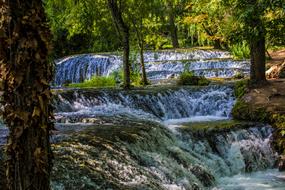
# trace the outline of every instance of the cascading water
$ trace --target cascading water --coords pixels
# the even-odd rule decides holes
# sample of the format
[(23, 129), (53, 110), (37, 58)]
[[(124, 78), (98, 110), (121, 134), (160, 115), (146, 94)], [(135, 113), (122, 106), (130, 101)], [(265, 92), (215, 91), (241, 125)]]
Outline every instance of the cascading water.
[(121, 63), (121, 59), (117, 56), (111, 55), (101, 55), (83, 54), (85, 55), (80, 55), (68, 57), (57, 61), (56, 66), (56, 70), (54, 82), (57, 85), (61, 85), (66, 82), (77, 83), (82, 82), (86, 79), (90, 79), (91, 77), (95, 75), (100, 76), (104, 76), (108, 75), (119, 68)]
[[(109, 146), (108, 151), (112, 150), (114, 155), (121, 157), (107, 162), (107, 166), (96, 166), (104, 168), (106, 175), (110, 175), (117, 180), (115, 183), (120, 184), (122, 189), (136, 186), (140, 189), (167, 189), (171, 190), (198, 189), (210, 189), (218, 180), (219, 184), (215, 189), (224, 189), (234, 183), (236, 177), (229, 179), (224, 184), (221, 180), (228, 176), (237, 175), (246, 172), (254, 172), (274, 167), (276, 156), (270, 145), (270, 138), (273, 129), (269, 126), (253, 123), (244, 128), (235, 128), (229, 131), (207, 132), (196, 134), (190, 130), (184, 130), (184, 125), (191, 122), (225, 119), (229, 119), (231, 110), (235, 100), (231, 86), (219, 85), (204, 87), (177, 87), (151, 88), (143, 90), (124, 91), (116, 90), (71, 90), (58, 93), (54, 102), (57, 121), (68, 125), (82, 123), (90, 123), (102, 125), (99, 130), (107, 130), (111, 139), (118, 139), (139, 138), (138, 142), (128, 144), (123, 140)], [(171, 129), (175, 128), (174, 132), (163, 127), (155, 127), (151, 131), (140, 133), (132, 132), (131, 137), (126, 137), (129, 129), (136, 131), (144, 131), (155, 124), (147, 123), (141, 128), (136, 126), (150, 120), (159, 123)], [(119, 125), (124, 125), (114, 135), (122, 133), (124, 137), (113, 137), (112, 132), (108, 130), (109, 126), (113, 131)], [(108, 173), (109, 169), (114, 170), (112, 174)], [(53, 186), (58, 189), (59, 184), (57, 183)], [(121, 156), (117, 151), (124, 152)], [(115, 151), (116, 147), (123, 148)], [(97, 132), (95, 136), (101, 133)], [(103, 158), (95, 158), (99, 160)]]
[(198, 50), (194, 50), (189, 52), (185, 51), (186, 52), (180, 51), (169, 51), (151, 52), (152, 51), (145, 52), (144, 56), (145, 58), (145, 62), (153, 62), (169, 60), (175, 61), (178, 60), (191, 60), (204, 59), (227, 58), (231, 58), (231, 56), (228, 52), (222, 51), (214, 51)]
[(174, 77), (178, 75), (186, 69), (195, 73), (195, 75), (202, 76), (209, 78), (217, 77), (224, 78), (229, 78), (234, 76), (239, 73), (246, 75), (250, 74), (249, 73), (249, 65), (247, 61), (235, 61), (227, 59), (227, 60), (221, 59), (223, 60), (210, 60), (188, 61), (167, 61), (155, 63), (150, 63), (146, 65), (146, 70), (150, 79), (166, 79), (172, 77)]
[[(56, 143), (54, 150), (55, 157), (52, 184), (53, 190), (76, 189), (80, 188), (87, 189), (140, 189), (161, 190), (165, 189), (172, 190), (211, 189), (217, 185), (214, 189), (225, 190), (229, 189), (244, 176), (246, 172), (255, 172), (273, 167), (276, 160), (276, 156), (270, 145), (270, 139), (272, 132), (272, 127), (262, 124), (246, 123), (245, 127), (235, 127), (231, 129), (198, 132), (192, 131), (192, 122), (222, 119), (229, 119), (234, 100), (232, 85), (214, 85), (206, 87), (164, 87), (148, 88), (141, 90), (124, 91), (113, 89), (99, 90), (89, 89), (57, 91), (55, 95), (54, 104), (56, 111), (56, 126), (61, 132), (51, 137), (52, 142)], [(283, 181), (276, 183), (267, 182), (276, 186), (271, 188), (275, 190), (284, 185)], [(258, 174), (246, 177), (254, 181), (259, 180)], [(232, 179), (227, 177), (235, 175)], [(175, 125), (175, 130), (167, 130), (172, 129)]]
[[(150, 80), (165, 79), (179, 75), (185, 68), (193, 71), (198, 75), (212, 78), (213, 77), (221, 77), (225, 78), (232, 77), (238, 73), (241, 73), (247, 75), (249, 72), (249, 64), (245, 61), (235, 61), (230, 59), (231, 57), (228, 52), (218, 51), (195, 50), (188, 52), (171, 51), (151, 52), (147, 52), (144, 54), (147, 74)], [(120, 56), (108, 55), (98, 55), (86, 54), (84, 55), (78, 55), (65, 58), (57, 61), (56, 68), (56, 73), (54, 83), (58, 86), (68, 82), (76, 83), (84, 81), (85, 79), (89, 79), (93, 76), (109, 76), (111, 73), (120, 69), (122, 65), (122, 60)]]
[(232, 92), (232, 87), (228, 86), (224, 86), (214, 85), (214, 86), (194, 88), (195, 87), (189, 87), (175, 89), (167, 88), (155, 89), (131, 91), (133, 92), (126, 91), (104, 90), (106, 91), (74, 90), (71, 95), (70, 92), (62, 93), (58, 96), (58, 100), (56, 104), (57, 115), (71, 116), (73, 115), (77, 117), (80, 115), (84, 118), (84, 115), (93, 115), (93, 117), (104, 115), (131, 115), (140, 118), (144, 118), (164, 121), (176, 119), (182, 119), (202, 116), (206, 118), (209, 117), (224, 119), (229, 118), (234, 99)]

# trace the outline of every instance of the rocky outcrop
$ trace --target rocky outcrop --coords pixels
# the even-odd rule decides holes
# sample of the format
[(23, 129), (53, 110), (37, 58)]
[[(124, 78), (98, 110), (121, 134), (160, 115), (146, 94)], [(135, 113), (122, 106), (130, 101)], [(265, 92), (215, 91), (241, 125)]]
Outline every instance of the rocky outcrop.
[(266, 75), (268, 79), (274, 79), (285, 78), (285, 62), (271, 66), (271, 68), (266, 71)]

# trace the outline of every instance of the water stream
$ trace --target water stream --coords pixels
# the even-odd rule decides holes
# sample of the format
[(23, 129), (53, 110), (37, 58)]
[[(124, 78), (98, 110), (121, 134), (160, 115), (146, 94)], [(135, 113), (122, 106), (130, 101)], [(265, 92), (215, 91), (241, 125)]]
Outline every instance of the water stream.
[[(176, 51), (146, 52), (144, 54), (146, 65), (146, 71), (150, 80), (156, 80), (172, 78), (177, 76), (186, 69), (193, 71), (196, 75), (203, 76), (210, 78), (216, 77), (223, 78), (230, 78), (238, 74), (248, 75), (249, 71), (249, 65), (248, 61), (239, 61), (233, 60), (228, 52), (218, 51), (195, 50), (190, 52)], [(93, 54), (84, 54), (82, 55), (77, 55), (64, 58), (56, 61), (56, 71), (54, 83), (58, 86), (68, 82), (76, 83), (81, 82), (94, 76), (107, 76), (118, 70), (122, 67), (122, 58), (119, 56), (108, 54), (103, 55)], [(138, 59), (132, 64), (139, 64)]]
[[(141, 140), (135, 143), (125, 144), (124, 140), (107, 146), (114, 147), (121, 145), (123, 156), (112, 161), (115, 172), (121, 175), (111, 174), (121, 185), (119, 189), (134, 186), (138, 189), (167, 189), (171, 190), (196, 189), (212, 189), (212, 186), (218, 186), (213, 189), (227, 190), (246, 177), (247, 181), (234, 189), (251, 189), (251, 187), (262, 190), (259, 186), (263, 182), (273, 189), (280, 189), (285, 182), (278, 178), (276, 183), (270, 174), (273, 170), (263, 171), (274, 167), (277, 157), (270, 145), (270, 139), (272, 132), (272, 127), (262, 124), (248, 123), (243, 127), (227, 131), (194, 133), (190, 130), (193, 123), (205, 121), (229, 120), (232, 107), (235, 101), (232, 85), (213, 85), (206, 87), (160, 87), (129, 91), (115, 90), (71, 90), (59, 93), (55, 101), (56, 113), (56, 118), (59, 123), (63, 123), (65, 127), (72, 124), (78, 131), (89, 125), (100, 123), (100, 129), (107, 129), (111, 125), (124, 127), (118, 129), (125, 135), (123, 139), (133, 138), (128, 136), (128, 126), (131, 125), (134, 135)], [(157, 122), (162, 126), (146, 132), (141, 132), (151, 126), (155, 126)], [(108, 130), (112, 139), (122, 139)], [(281, 176), (285, 175), (274, 170), (275, 174)], [(110, 166), (104, 166), (107, 174)], [(142, 125), (145, 127), (137, 129), (137, 125)], [(251, 175), (247, 172), (258, 172)], [(143, 124), (147, 121), (155, 122)], [(119, 153), (111, 153), (118, 156)], [(250, 185), (256, 182), (256, 186)]]
[[(87, 190), (104, 189), (124, 190), (129, 189), (162, 190), (211, 190), (278, 190), (285, 189), (284, 174), (274, 169), (277, 156), (270, 144), (271, 137), (273, 130), (269, 125), (249, 122), (236, 123), (231, 120), (231, 110), (235, 102), (232, 83), (202, 87), (187, 87), (167, 86), (151, 87), (127, 91), (119, 89), (73, 89), (55, 90), (53, 105), (55, 109), (55, 123), (58, 131), (51, 137), (55, 158), (52, 179), (52, 188), (56, 190), (83, 189)], [(151, 52), (145, 52), (147, 73), (151, 79), (160, 79), (172, 77), (178, 75), (187, 67), (198, 75), (209, 77), (231, 77), (239, 72), (248, 74), (249, 68), (247, 61), (233, 61), (227, 52), (197, 50), (192, 52), (175, 52), (167, 51), (155, 53)], [(93, 55), (87, 54), (58, 59), (55, 82), (59, 86), (68, 80), (72, 82), (79, 82), (94, 75), (105, 76), (120, 68), (121, 62), (121, 57), (112, 55)], [(7, 129), (0, 123), (0, 145), (6, 141)], [(202, 127), (205, 123), (217, 127), (194, 130), (197, 126)], [(234, 123), (233, 128), (222, 128), (227, 123)]]

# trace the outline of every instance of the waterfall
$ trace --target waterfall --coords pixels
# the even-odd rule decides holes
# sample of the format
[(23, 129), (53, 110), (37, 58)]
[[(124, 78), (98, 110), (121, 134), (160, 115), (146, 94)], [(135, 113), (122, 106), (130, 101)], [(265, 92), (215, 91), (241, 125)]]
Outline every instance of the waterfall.
[(68, 91), (65, 93), (60, 93), (57, 98), (56, 109), (58, 115), (62, 114), (66, 116), (77, 115), (75, 116), (93, 115), (93, 117), (104, 115), (131, 115), (135, 117), (164, 121), (172, 119), (180, 119), (198, 116), (213, 116), (223, 118), (229, 118), (234, 99), (232, 88), (229, 86), (213, 85), (214, 86), (194, 88), (196, 87), (187, 87), (175, 89), (167, 88), (151, 89), (127, 91), (111, 90), (100, 91), (80, 90)]
[[(114, 89), (97, 90), (91, 89), (79, 89), (59, 90), (55, 92), (53, 104), (55, 108), (56, 128), (60, 131), (51, 137), (51, 142), (55, 143), (53, 149), (55, 156), (52, 178), (52, 190), (75, 189), (82, 188), (82, 183), (86, 189), (159, 189), (163, 190), (210, 189), (218, 184), (217, 190), (230, 189), (241, 176), (248, 172), (256, 172), (274, 167), (277, 156), (269, 144), (273, 129), (265, 124), (245, 122), (242, 126), (238, 125), (229, 129), (226, 128), (196, 131), (191, 129), (195, 122), (230, 119), (230, 112), (235, 101), (232, 85), (212, 85), (205, 87), (154, 87), (129, 91)], [(0, 144), (7, 134), (7, 129), (0, 126)], [(274, 183), (276, 187), (283, 187), (284, 182)]]
[(93, 76), (95, 75), (100, 76), (104, 76), (108, 75), (119, 68), (121, 63), (121, 59), (117, 56), (111, 55), (99, 55), (85, 54), (83, 55), (78, 55), (65, 58), (57, 61), (56, 66), (56, 70), (54, 82), (57, 85), (61, 85), (66, 82), (77, 83), (84, 81), (85, 79), (89, 79)]
[[(242, 128), (233, 128), (229, 130), (206, 131), (196, 132), (185, 128), (184, 124), (187, 123), (188, 129), (191, 129), (191, 122), (225, 119), (229, 119), (234, 100), (232, 85), (214, 85), (206, 87), (167, 87), (139, 89), (130, 91), (113, 90), (81, 90), (74, 89), (57, 93), (54, 103), (56, 110), (56, 121), (62, 124), (60, 130), (69, 127), (73, 130), (79, 131), (97, 124), (96, 133), (90, 134), (92, 138), (98, 136), (100, 141), (107, 137), (114, 140), (108, 140), (108, 149), (99, 151), (104, 151), (111, 155), (115, 155), (116, 159), (101, 160), (105, 158), (93, 158), (89, 153), (88, 161), (93, 159), (108, 163), (107, 165), (97, 165), (96, 167), (105, 171), (99, 175), (113, 176), (105, 183), (116, 183), (123, 189), (135, 186), (144, 189), (167, 189), (172, 190), (177, 189), (181, 190), (188, 189), (209, 189), (215, 185), (217, 181), (226, 177), (248, 172), (254, 172), (274, 167), (277, 156), (270, 146), (270, 140), (273, 129), (268, 125), (253, 123), (248, 123)], [(72, 147), (67, 147), (67, 151), (79, 152), (73, 145)], [(56, 187), (60, 186), (60, 182), (52, 184)], [(84, 138), (89, 138), (84, 133)], [(138, 140), (128, 140), (133, 138)], [(217, 187), (223, 189), (223, 186)]]
[[(76, 175), (70, 174), (67, 179), (58, 178), (53, 184), (54, 190), (60, 189), (67, 184), (72, 184), (73, 189), (78, 186), (75, 182), (79, 181), (84, 184), (92, 184), (92, 189), (104, 189), (111, 188), (112, 184), (116, 184), (117, 189), (159, 189), (171, 190), (176, 189), (180, 190), (189, 189), (208, 189), (216, 184), (216, 180), (223, 177), (235, 175), (240, 173), (257, 171), (273, 167), (276, 159), (276, 156), (270, 146), (269, 140), (272, 132), (271, 127), (261, 124), (257, 125), (253, 125), (247, 129), (233, 129), (227, 132), (211, 132), (202, 136), (197, 136), (188, 131), (182, 131), (176, 134), (169, 131), (164, 127), (153, 123), (140, 120), (129, 120), (125, 118), (121, 118), (119, 123), (113, 126), (109, 123), (116, 122), (112, 116), (105, 125), (101, 124), (97, 127), (90, 127), (87, 133), (77, 139), (78, 135), (72, 141), (72, 137), (68, 137), (63, 146), (55, 150), (55, 154), (63, 155), (58, 162), (56, 159), (55, 165), (58, 176), (64, 175), (65, 170), (61, 172), (62, 168), (69, 168), (71, 163), (65, 161), (67, 155), (78, 159), (76, 165), (81, 165), (94, 172), (89, 174), (81, 173), (85, 171), (75, 167)], [(97, 179), (104, 179), (104, 184), (100, 185)]]
[(195, 73), (195, 75), (202, 76), (209, 78), (219, 77), (220, 78), (230, 78), (234, 76), (239, 73), (246, 75), (250, 74), (249, 73), (249, 65), (247, 61), (236, 61), (228, 59), (227, 60), (221, 59), (223, 60), (209, 60), (187, 61), (170, 61), (156, 62), (150, 63), (146, 65), (146, 70), (150, 79), (165, 79), (177, 76), (181, 73), (186, 69)]
[(225, 58), (231, 58), (231, 54), (230, 56), (229, 52), (221, 51), (202, 50), (184, 51), (176, 51), (170, 50), (172, 51), (165, 51), (153, 52), (149, 51), (145, 52), (144, 56), (145, 58), (145, 62), (153, 62), (169, 60), (175, 61), (178, 60), (197, 60), (206, 59)]
[[(227, 78), (232, 77), (238, 73), (242, 73), (246, 75), (249, 73), (249, 65), (247, 61), (236, 61), (232, 60), (229, 52), (217, 51), (195, 50), (187, 52), (179, 51), (175, 51), (171, 51), (149, 52), (145, 52), (144, 57), (145, 57), (146, 69), (147, 74), (150, 80), (159, 79), (164, 79), (179, 75), (185, 68), (195, 72), (198, 75), (211, 78), (214, 77), (220, 77)], [(94, 76), (109, 76), (112, 72), (117, 71), (122, 67), (122, 60), (120, 56), (110, 55), (103, 55), (85, 54), (83, 55), (78, 55), (72, 56), (62, 59), (56, 61), (56, 72), (54, 82), (55, 85), (60, 86), (65, 83), (69, 82), (76, 83), (81, 82)]]

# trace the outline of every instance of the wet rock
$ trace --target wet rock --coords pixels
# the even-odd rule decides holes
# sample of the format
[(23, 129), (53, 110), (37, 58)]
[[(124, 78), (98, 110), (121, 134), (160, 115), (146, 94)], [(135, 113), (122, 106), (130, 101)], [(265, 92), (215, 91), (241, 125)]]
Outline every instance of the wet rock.
[(200, 166), (195, 166), (191, 168), (191, 172), (202, 182), (205, 187), (209, 187), (213, 185), (214, 185), (215, 180), (214, 176), (209, 174), (210, 173), (205, 170), (205, 169)]

